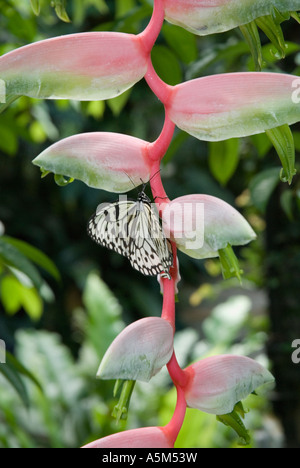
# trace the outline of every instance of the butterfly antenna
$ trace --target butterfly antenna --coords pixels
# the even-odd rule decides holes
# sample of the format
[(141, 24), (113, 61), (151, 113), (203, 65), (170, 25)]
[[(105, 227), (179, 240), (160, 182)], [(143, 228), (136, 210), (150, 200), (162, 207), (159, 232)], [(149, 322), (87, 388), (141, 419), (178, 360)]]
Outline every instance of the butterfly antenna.
[(134, 188), (134, 189), (138, 189), (137, 188), (132, 179), (127, 172), (124, 171), (124, 172), (127, 176), (131, 182)]
[(156, 173), (153, 174), (149, 180), (149, 182), (159, 173), (161, 172), (160, 168)]
[(140, 178), (142, 185), (143, 183), (143, 187), (142, 191), (144, 192), (146, 185), (151, 182), (151, 180), (160, 172), (160, 168), (156, 173), (152, 175), (148, 182), (145, 183), (141, 178)]

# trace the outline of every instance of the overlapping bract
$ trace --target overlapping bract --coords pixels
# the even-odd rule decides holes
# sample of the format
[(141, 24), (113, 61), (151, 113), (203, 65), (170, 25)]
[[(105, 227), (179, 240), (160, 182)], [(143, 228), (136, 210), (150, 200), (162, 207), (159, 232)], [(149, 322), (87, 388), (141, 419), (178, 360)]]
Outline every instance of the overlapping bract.
[(256, 235), (251, 227), (244, 217), (235, 209), (221, 199), (207, 195), (195, 194), (180, 197), (172, 201), (164, 206), (162, 216), (164, 229), (166, 233), (172, 240), (176, 242), (177, 248), (191, 257), (200, 259), (205, 258), (217, 257), (219, 250), (225, 248), (228, 244), (233, 245), (244, 245), (255, 239)]
[[(105, 32), (88, 32), (56, 37), (37, 42), (17, 49), (0, 57), (0, 78), (5, 84), (6, 97), (26, 95), (33, 98), (52, 99), (100, 100), (112, 98), (119, 95), (132, 86), (143, 77), (147, 69), (147, 55), (138, 36), (123, 33)], [(5, 96), (2, 96), (1, 102), (5, 102)]]
[(149, 143), (143, 140), (126, 135), (106, 132), (97, 132), (71, 136), (56, 143), (48, 148), (42, 153), (34, 159), (33, 163), (40, 167), (44, 171), (49, 171), (55, 174), (62, 175), (79, 180), (91, 187), (118, 193), (126, 192), (141, 184), (141, 181), (146, 182), (149, 180), (150, 172), (150, 166), (147, 151), (147, 147)]
[(270, 372), (257, 362), (245, 356), (223, 355), (219, 355), (206, 358), (195, 363), (184, 370), (189, 375), (189, 379), (185, 389), (185, 396), (188, 406), (211, 414), (222, 415), (232, 412), (236, 404), (261, 386), (274, 382), (274, 379)]
[(271, 15), (276, 8), (279, 12), (295, 11), (300, 9), (299, 0), (195, 0), (163, 0), (165, 11), (165, 18), (170, 22), (180, 26), (190, 31), (195, 34), (203, 36), (216, 33), (227, 31), (241, 25), (249, 23), (259, 17)]
[(221, 74), (200, 78), (175, 86), (172, 90), (166, 105), (169, 117), (179, 128), (199, 139), (209, 141), (218, 141), (236, 137), (243, 137), (264, 132), (266, 130), (286, 124), (293, 124), (300, 120), (300, 107), (298, 97), (300, 86), (299, 79), (292, 75), (273, 73), (246, 72), (242, 73)]
[(148, 317), (132, 323), (120, 333), (109, 347), (102, 360), (99, 369), (97, 373), (97, 377), (103, 379), (113, 379), (134, 380), (149, 381), (170, 359), (173, 352), (173, 335), (174, 331), (170, 323), (163, 319), (158, 317)]
[(167, 437), (167, 435), (162, 427), (145, 427), (147, 428), (142, 428), (130, 430), (108, 436), (94, 441), (81, 448), (173, 448), (174, 446)]

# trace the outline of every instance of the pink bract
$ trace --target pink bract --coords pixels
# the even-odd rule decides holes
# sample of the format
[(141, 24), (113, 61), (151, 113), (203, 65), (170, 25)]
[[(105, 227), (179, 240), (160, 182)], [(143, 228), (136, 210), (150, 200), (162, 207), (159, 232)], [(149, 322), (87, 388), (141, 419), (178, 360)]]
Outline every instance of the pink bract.
[(292, 75), (273, 73), (266, 73), (247, 72), (241, 73), (221, 74), (200, 78), (177, 85), (169, 92), (169, 97), (165, 103), (169, 117), (178, 127), (199, 139), (210, 141), (218, 141), (236, 137), (242, 137), (263, 132), (287, 123), (292, 124), (300, 120), (300, 106), (293, 97), (297, 94), (295, 88), (298, 78)]
[(260, 17), (273, 14), (275, 10), (282, 12), (286, 12), (299, 10), (299, 2), (295, 0), (197, 0), (163, 0), (165, 12), (165, 18), (170, 22), (180, 26), (198, 35), (203, 36), (215, 33), (220, 33), (250, 22)]
[(161, 206), (163, 213), (162, 217), (164, 229), (167, 236), (174, 240), (179, 250), (194, 258), (206, 258), (218, 256), (218, 251), (226, 247), (228, 243), (231, 245), (244, 245), (256, 238), (254, 231), (244, 217), (234, 208), (227, 203), (220, 199), (212, 196), (199, 194), (194, 194), (180, 197), (167, 204)]
[(149, 181), (150, 169), (149, 160), (147, 150), (149, 143), (140, 139), (126, 135), (106, 132), (98, 132), (75, 135), (62, 140), (49, 147), (32, 161), (33, 163), (48, 171), (83, 181), (89, 186), (95, 188), (99, 188), (113, 192), (122, 193), (130, 190), (144, 182)]
[(120, 94), (132, 86), (143, 77), (147, 69), (147, 54), (138, 36), (123, 33), (105, 32), (87, 32), (57, 37), (41, 41), (19, 48), (0, 57), (0, 79), (5, 82), (7, 95), (19, 96), (24, 95), (36, 98), (49, 98), (54, 99), (65, 98), (81, 100), (98, 100), (111, 98)]
[(205, 412), (219, 415), (230, 413), (233, 409), (236, 403), (245, 398), (255, 390), (261, 386), (274, 381), (272, 374), (260, 364), (246, 356), (220, 355), (206, 358), (186, 368), (185, 371), (188, 375), (189, 379), (185, 389), (185, 395), (186, 401), (189, 407), (198, 409)]
[(172, 326), (168, 321), (158, 317), (147, 317), (136, 321), (125, 328), (115, 339), (111, 344), (105, 354), (101, 362), (97, 375), (98, 378), (105, 379), (115, 379), (134, 380), (149, 381), (151, 377), (157, 374), (164, 365), (168, 363), (173, 353), (173, 337), (174, 331)]
[(81, 448), (171, 448), (173, 447), (162, 427), (149, 427), (147, 428), (142, 428), (130, 430), (108, 436), (92, 442)]

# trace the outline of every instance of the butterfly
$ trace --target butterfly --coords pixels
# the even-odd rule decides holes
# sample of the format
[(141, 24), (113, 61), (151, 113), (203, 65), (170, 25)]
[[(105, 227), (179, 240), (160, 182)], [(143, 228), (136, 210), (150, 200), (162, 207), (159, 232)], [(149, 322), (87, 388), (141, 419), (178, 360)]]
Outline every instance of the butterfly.
[(171, 250), (170, 243), (166, 238), (159, 220), (158, 213), (152, 206), (150, 198), (144, 193), (145, 183), (142, 190), (138, 195), (137, 201), (127, 199), (99, 205), (94, 215), (90, 218), (87, 229), (88, 234), (95, 242), (128, 258), (133, 268), (139, 271), (146, 276), (154, 276), (159, 274), (164, 278), (171, 279), (169, 270), (173, 263), (173, 256)]

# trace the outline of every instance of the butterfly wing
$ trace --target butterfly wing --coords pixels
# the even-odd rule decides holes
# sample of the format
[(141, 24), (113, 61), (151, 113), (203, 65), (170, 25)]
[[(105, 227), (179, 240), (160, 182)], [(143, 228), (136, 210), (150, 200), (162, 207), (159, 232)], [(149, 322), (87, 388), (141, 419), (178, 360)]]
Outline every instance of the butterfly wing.
[(95, 242), (124, 256), (129, 257), (129, 249), (130, 239), (128, 231), (128, 220), (135, 217), (136, 207), (136, 202), (129, 200), (124, 201), (118, 201), (114, 203), (100, 205), (95, 213), (89, 221), (87, 230), (88, 234)]
[(168, 248), (168, 244), (161, 227), (158, 216), (152, 209), (150, 199), (144, 195), (137, 201), (126, 200), (108, 204), (102, 204), (98, 208), (95, 215), (89, 220), (87, 231), (89, 235), (95, 242), (128, 258), (133, 268), (139, 271), (146, 276), (154, 276), (160, 274), (165, 277), (170, 279), (169, 269), (173, 262), (172, 254)]
[(136, 225), (134, 228), (135, 237), (131, 236), (130, 249), (130, 259), (131, 265), (145, 275), (152, 276), (160, 274), (165, 277), (170, 279), (169, 269), (173, 262), (172, 253), (169, 251), (167, 241), (163, 233), (159, 220), (158, 215), (153, 211), (150, 203), (140, 203), (135, 219)]

